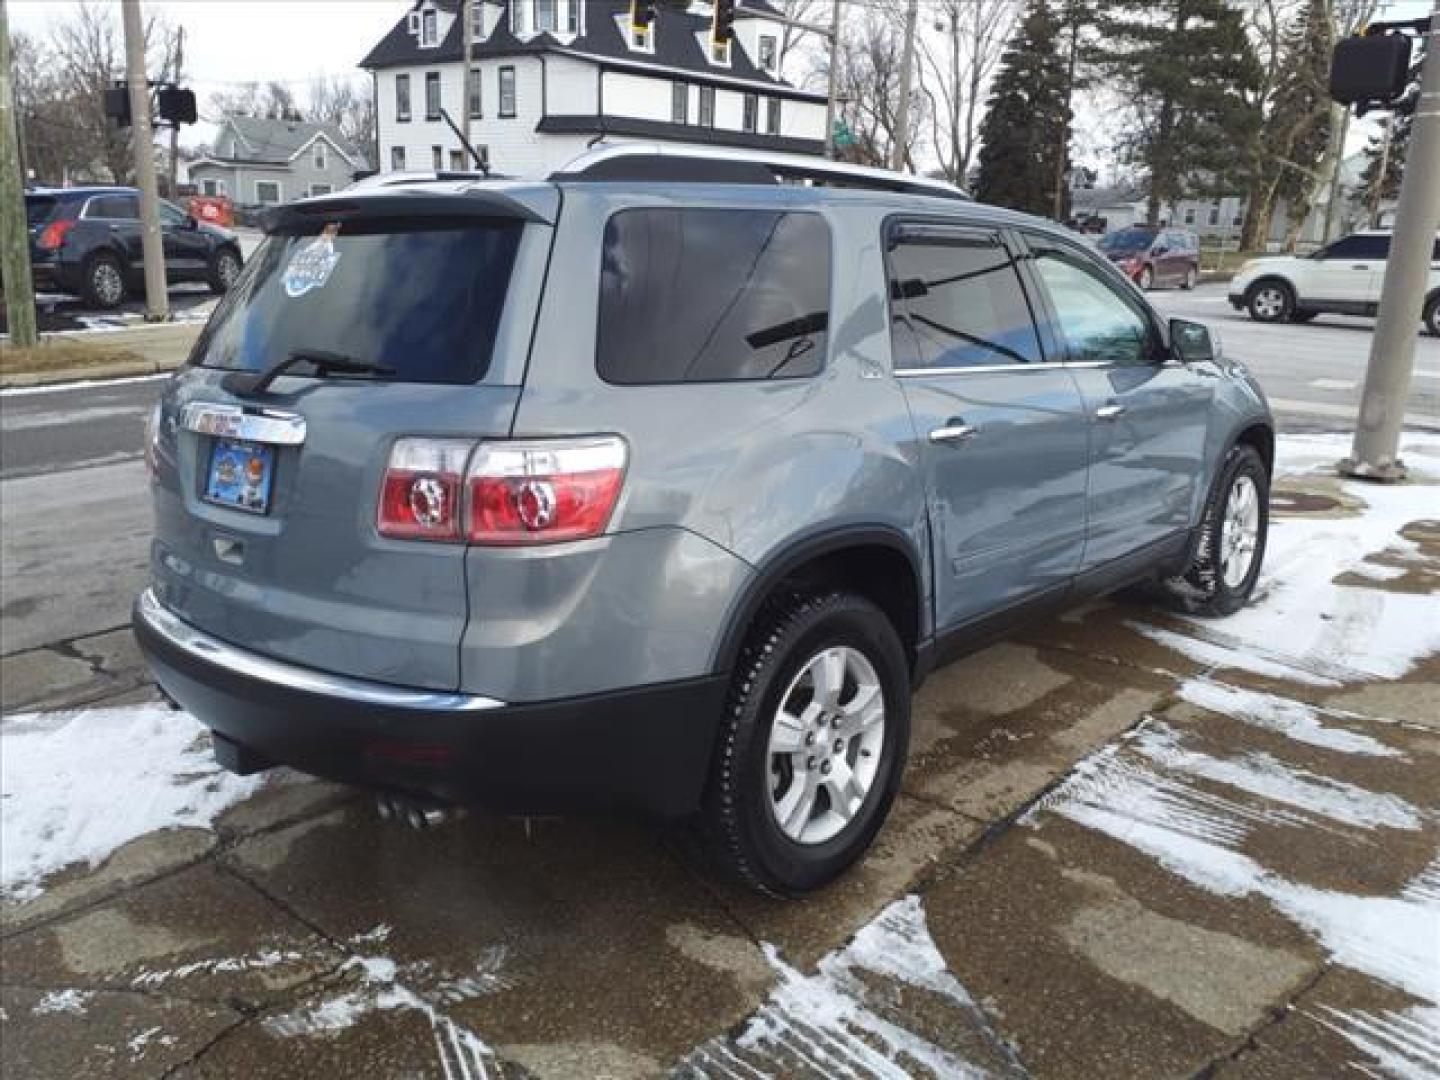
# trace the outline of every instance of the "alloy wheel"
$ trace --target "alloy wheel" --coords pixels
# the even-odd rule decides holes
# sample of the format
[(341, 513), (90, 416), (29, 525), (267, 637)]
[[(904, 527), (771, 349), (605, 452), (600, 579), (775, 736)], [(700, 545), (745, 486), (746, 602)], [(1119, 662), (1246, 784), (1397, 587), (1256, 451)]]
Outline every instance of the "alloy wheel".
[(1234, 482), (1229, 493), (1222, 522), (1219, 549), (1222, 579), (1228, 589), (1238, 589), (1250, 572), (1258, 545), (1260, 514), (1258, 490), (1252, 478), (1242, 474)]
[(119, 303), (123, 296), (124, 283), (119, 270), (114, 264), (108, 261), (99, 261), (92, 270), (92, 282), (95, 294), (105, 305), (112, 306)]
[(1285, 298), (1279, 288), (1274, 286), (1261, 289), (1254, 296), (1252, 303), (1253, 310), (1261, 318), (1267, 320), (1278, 319), (1283, 313), (1285, 305)]
[(821, 844), (835, 837), (856, 817), (875, 783), (885, 736), (885, 704), (881, 682), (872, 663), (858, 649), (835, 645), (814, 655), (802, 666), (782, 696), (769, 736), (767, 759), (771, 812), (776, 823), (790, 840), (805, 845)]

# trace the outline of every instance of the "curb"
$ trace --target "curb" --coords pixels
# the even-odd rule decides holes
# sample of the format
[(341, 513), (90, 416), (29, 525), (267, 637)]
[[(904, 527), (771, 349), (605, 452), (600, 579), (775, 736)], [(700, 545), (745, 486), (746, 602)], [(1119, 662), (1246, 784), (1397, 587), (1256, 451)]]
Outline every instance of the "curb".
[(129, 361), (118, 361), (81, 367), (65, 368), (31, 372), (19, 372), (0, 376), (0, 389), (23, 388), (75, 382), (90, 382), (121, 378), (168, 373), (181, 366), (182, 361), (140, 359)]

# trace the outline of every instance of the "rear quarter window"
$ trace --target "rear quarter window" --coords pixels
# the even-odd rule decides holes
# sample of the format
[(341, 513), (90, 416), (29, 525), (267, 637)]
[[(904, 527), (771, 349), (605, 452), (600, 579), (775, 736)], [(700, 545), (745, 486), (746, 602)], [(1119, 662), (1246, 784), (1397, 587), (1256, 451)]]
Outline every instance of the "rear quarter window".
[(828, 340), (832, 244), (827, 223), (819, 214), (760, 210), (646, 208), (616, 212), (607, 222), (603, 243), (597, 340), (597, 371), (608, 382), (627, 385), (796, 378), (814, 375), (822, 369)]

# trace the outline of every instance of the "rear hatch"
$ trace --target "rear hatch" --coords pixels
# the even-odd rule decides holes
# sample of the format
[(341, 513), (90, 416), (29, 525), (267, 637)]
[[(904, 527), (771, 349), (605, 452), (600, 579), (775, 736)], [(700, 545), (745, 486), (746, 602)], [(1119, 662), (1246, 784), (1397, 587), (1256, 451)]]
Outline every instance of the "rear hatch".
[[(246, 649), (321, 670), (406, 686), (454, 690), (459, 684), (458, 649), (468, 614), (463, 543), (383, 537), (377, 526), (381, 492), (395, 444), (404, 439), (452, 440), (461, 453), (474, 439), (509, 435), (552, 232), (554, 189), (528, 187), (517, 197), (493, 191), (427, 196), (411, 192), (307, 202), (285, 211), (212, 317), (183, 372), (166, 389), (151, 446), (157, 521), (152, 563), (157, 592), (163, 604), (200, 629)], [(267, 380), (266, 373), (283, 361), (288, 370)]]

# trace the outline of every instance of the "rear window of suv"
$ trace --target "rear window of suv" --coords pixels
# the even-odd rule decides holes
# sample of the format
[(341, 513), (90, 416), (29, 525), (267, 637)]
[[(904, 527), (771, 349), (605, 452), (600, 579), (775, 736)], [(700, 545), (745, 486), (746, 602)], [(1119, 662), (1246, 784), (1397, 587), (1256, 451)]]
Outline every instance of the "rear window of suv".
[(26, 196), (25, 201), (27, 225), (32, 228), (48, 221), (56, 206), (57, 199), (46, 196)]
[(609, 219), (604, 236), (600, 291), (597, 368), (604, 380), (621, 385), (793, 378), (815, 375), (823, 366), (828, 338), (831, 257), (829, 227), (818, 214), (756, 210), (655, 208), (620, 211)]
[[(220, 304), (192, 354), (195, 364), (219, 369), (259, 371), (299, 351), (336, 355), (392, 369), (383, 378), (408, 382), (464, 384), (480, 380), (488, 370), (523, 224), (518, 222), (465, 219), (394, 220), (386, 218), (310, 227), (305, 232), (271, 235), (258, 250)], [(298, 375), (314, 370), (302, 364), (294, 369)]]

